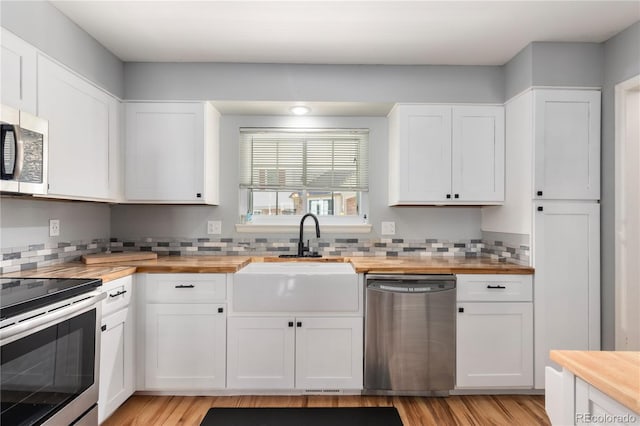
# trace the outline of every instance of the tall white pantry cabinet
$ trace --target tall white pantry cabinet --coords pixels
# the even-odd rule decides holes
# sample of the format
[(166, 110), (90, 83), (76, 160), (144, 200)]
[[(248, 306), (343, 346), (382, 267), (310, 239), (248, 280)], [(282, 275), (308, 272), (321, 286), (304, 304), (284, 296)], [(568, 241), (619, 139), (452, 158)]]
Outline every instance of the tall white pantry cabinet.
[(506, 124), (506, 182), (504, 206), (482, 208), (482, 230), (486, 231), (530, 235), (531, 260), (535, 270), (533, 290), (534, 312), (534, 388), (545, 388), (545, 366), (554, 366), (548, 357), (551, 349), (580, 350), (600, 350), (600, 342), (600, 91), (588, 89), (532, 89), (508, 101), (505, 108)]

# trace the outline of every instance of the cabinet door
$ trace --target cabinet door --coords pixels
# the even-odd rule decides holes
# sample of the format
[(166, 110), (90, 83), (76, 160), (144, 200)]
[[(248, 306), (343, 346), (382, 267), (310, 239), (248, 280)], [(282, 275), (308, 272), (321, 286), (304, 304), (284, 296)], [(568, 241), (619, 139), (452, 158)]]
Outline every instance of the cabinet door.
[(130, 309), (125, 308), (103, 318), (102, 324), (103, 330), (101, 336), (100, 363), (99, 404), (99, 422), (103, 421), (116, 410), (134, 391), (134, 356), (133, 347), (134, 343), (133, 334), (132, 314)]
[(204, 109), (201, 103), (129, 103), (125, 105), (126, 113), (126, 163), (125, 194), (128, 201), (146, 201), (200, 203), (204, 203), (204, 149), (205, 145), (204, 124)]
[(35, 48), (2, 27), (1, 32), (1, 79), (0, 83), (2, 104), (21, 110), (26, 111), (32, 114), (36, 115), (36, 58), (37, 52)]
[(296, 388), (305, 389), (363, 389), (363, 327), (362, 318), (296, 318)]
[(145, 385), (146, 389), (173, 390), (197, 390), (225, 388), (225, 364), (226, 320), (225, 305), (209, 304), (146, 304)]
[(259, 318), (235, 318), (229, 318), (228, 329), (228, 368), (227, 373), (228, 385), (229, 389), (292, 389), (294, 385), (294, 346), (295, 336), (294, 319), (281, 317)]
[(534, 213), (534, 262), (535, 272), (534, 297), (536, 323), (535, 328), (535, 348), (536, 388), (544, 388), (544, 366), (558, 366), (549, 359), (550, 349), (575, 350), (600, 350), (600, 229), (599, 204), (592, 202), (572, 202), (538, 201)]
[(426, 204), (447, 201), (447, 194), (451, 195), (451, 106), (399, 105), (392, 114), (396, 124), (390, 131), (396, 134), (390, 135), (390, 171), (393, 175), (390, 179), (390, 204)]
[(600, 199), (600, 92), (591, 90), (536, 90), (534, 94), (534, 119), (535, 169), (534, 192), (537, 197), (545, 199), (589, 200)]
[(457, 356), (457, 388), (478, 388), (531, 387), (533, 383), (533, 309), (531, 303), (466, 303), (460, 302), (458, 306), (456, 346)]
[(453, 108), (452, 164), (452, 183), (453, 201), (468, 202), (499, 202), (504, 201), (504, 163), (505, 159), (504, 124), (504, 108), (500, 106), (462, 106)]
[(49, 195), (74, 198), (107, 199), (111, 196), (110, 189), (110, 161), (117, 161), (111, 154), (112, 142), (117, 139), (117, 133), (111, 123), (118, 118), (118, 101), (81, 78), (59, 65), (42, 56), (38, 56), (38, 115), (49, 121)]

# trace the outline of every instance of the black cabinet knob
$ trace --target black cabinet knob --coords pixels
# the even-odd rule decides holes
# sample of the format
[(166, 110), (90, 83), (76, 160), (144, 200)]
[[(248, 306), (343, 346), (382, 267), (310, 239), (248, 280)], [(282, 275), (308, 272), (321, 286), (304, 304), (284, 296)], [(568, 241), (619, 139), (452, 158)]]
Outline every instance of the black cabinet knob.
[(542, 206), (538, 206), (537, 208), (537, 212), (538, 211), (542, 212), (543, 211), (543, 207)]
[(451, 198), (451, 194), (446, 194), (446, 198), (449, 199)]
[(537, 196), (543, 196), (543, 191), (537, 191)]
[(224, 311), (225, 310), (221, 307), (219, 308), (218, 309), (218, 313), (223, 313)]
[(104, 331), (102, 332), (106, 331), (107, 327), (106, 325), (102, 325), (101, 327), (101, 331)]
[(302, 322), (298, 322), (296, 323), (297, 327), (302, 327)]
[(464, 309), (463, 307), (459, 307), (458, 310), (459, 313), (464, 313)]
[(201, 193), (197, 193), (196, 196), (198, 198), (202, 198), (202, 194)]
[(293, 321), (289, 321), (288, 323), (288, 327), (292, 327), (294, 326), (294, 322)]
[(454, 197), (456, 199), (460, 198), (459, 197), (459, 194), (455, 194)]

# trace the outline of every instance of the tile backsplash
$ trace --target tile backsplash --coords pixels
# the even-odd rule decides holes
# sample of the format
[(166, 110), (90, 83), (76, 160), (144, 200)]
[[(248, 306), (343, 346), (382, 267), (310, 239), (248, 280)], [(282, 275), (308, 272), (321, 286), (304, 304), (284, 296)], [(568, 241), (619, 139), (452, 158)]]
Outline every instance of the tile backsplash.
[[(198, 238), (194, 239), (156, 238), (150, 237), (136, 240), (118, 239), (96, 239), (89, 241), (79, 241), (38, 244), (33, 244), (28, 246), (2, 249), (2, 260), (0, 260), (0, 273), (6, 273), (53, 265), (80, 259), (80, 255), (103, 252), (109, 250), (113, 252), (134, 251), (151, 251), (163, 255), (187, 256), (192, 255), (219, 255), (276, 256), (282, 254), (296, 254), (298, 238)], [(483, 233), (483, 239), (475, 239), (452, 241), (439, 239), (367, 238), (338, 238), (311, 240), (311, 248), (325, 256), (387, 256), (410, 257), (463, 257), (467, 258), (484, 257), (527, 265), (529, 264), (529, 245), (523, 243), (522, 238), (513, 238), (513, 234)]]

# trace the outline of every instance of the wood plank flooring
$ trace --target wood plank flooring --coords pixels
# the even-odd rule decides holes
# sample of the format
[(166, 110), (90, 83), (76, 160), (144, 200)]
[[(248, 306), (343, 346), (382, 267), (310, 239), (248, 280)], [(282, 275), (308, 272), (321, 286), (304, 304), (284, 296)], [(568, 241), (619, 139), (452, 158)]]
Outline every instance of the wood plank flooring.
[(398, 410), (405, 426), (489, 425), (550, 425), (544, 409), (544, 396), (512, 395), (451, 396), (444, 398), (359, 396), (220, 396), (216, 397), (196, 396), (154, 396), (134, 395), (105, 422), (102, 426), (151, 426), (198, 425), (210, 407), (343, 407), (366, 406), (395, 406)]

